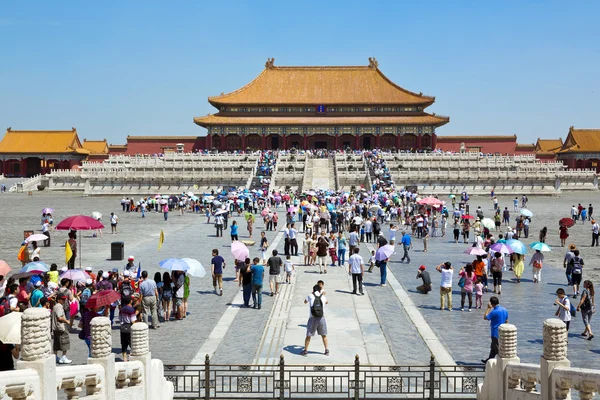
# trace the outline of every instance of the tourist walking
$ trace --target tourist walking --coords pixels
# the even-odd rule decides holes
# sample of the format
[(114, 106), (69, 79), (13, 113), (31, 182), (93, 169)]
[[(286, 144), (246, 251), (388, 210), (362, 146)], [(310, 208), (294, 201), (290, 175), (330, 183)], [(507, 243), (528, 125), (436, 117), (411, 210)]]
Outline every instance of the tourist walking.
[(216, 237), (222, 237), (223, 235), (224, 223), (224, 219), (221, 213), (220, 215), (215, 215), (215, 223), (214, 225), (216, 229)]
[(491, 268), (493, 279), (493, 285), (494, 287), (493, 292), (501, 295), (502, 287), (502, 277), (504, 264), (504, 260), (501, 253), (495, 251), (494, 257), (491, 261)]
[(588, 340), (592, 340), (594, 336), (591, 329), (591, 322), (592, 316), (595, 312), (595, 295), (593, 283), (589, 279), (583, 282), (584, 289), (582, 292), (580, 300), (577, 307), (577, 311), (580, 311), (582, 316), (583, 322), (585, 329), (581, 336), (588, 336)]
[(113, 234), (117, 234), (117, 230), (118, 220), (119, 220), (118, 216), (113, 213), (115, 212), (111, 212), (109, 219), (110, 221), (111, 229), (111, 233)]
[(595, 220), (591, 220), (592, 226), (591, 228), (592, 232), (592, 242), (591, 247), (598, 246), (599, 246), (600, 226)]
[(364, 296), (363, 288), (364, 266), (364, 262), (363, 258), (359, 254), (359, 248), (354, 248), (354, 254), (349, 257), (349, 273), (352, 277), (353, 285), (353, 290), (352, 294), (357, 294), (357, 285), (359, 294)]
[(571, 318), (571, 304), (568, 298), (565, 293), (564, 289), (560, 288), (556, 292), (557, 298), (554, 303), (558, 308), (555, 313), (558, 318), (565, 323), (567, 332), (569, 331), (569, 329)]
[(345, 263), (345, 256), (347, 248), (347, 241), (342, 232), (341, 231), (338, 233), (338, 237), (337, 241), (338, 245), (337, 254), (338, 261), (338, 266), (343, 266)]
[(325, 235), (325, 231), (321, 231), (321, 235), (318, 238), (316, 243), (319, 268), (321, 274), (327, 273), (327, 257), (329, 245), (329, 240)]
[(539, 250), (536, 250), (536, 251), (533, 255), (528, 265), (532, 267), (533, 277), (533, 282), (538, 284), (541, 280), (541, 271), (543, 266), (544, 256)]
[(298, 232), (296, 228), (294, 223), (291, 223), (290, 226), (289, 230), (290, 250), (290, 254), (293, 256), (298, 256), (298, 245), (297, 240)]
[[(226, 263), (223, 257), (219, 255), (218, 249), (212, 249), (211, 270), (212, 275), (214, 292), (220, 296), (224, 295), (223, 294), (223, 278), (222, 280), (223, 270), (226, 265)], [(219, 290), (217, 293), (217, 285)]]
[(513, 271), (517, 279), (517, 283), (519, 283), (524, 271), (524, 255), (519, 254), (517, 253), (513, 253), (515, 257), (515, 261), (513, 267)]
[(405, 258), (407, 261), (407, 263), (411, 263), (410, 262), (409, 250), (412, 249), (412, 239), (410, 235), (405, 231), (403, 232), (402, 233), (402, 237), (401, 242), (403, 246), (403, 256), (400, 262), (404, 262)]
[[(52, 310), (51, 321), (53, 336), (53, 348), (58, 364), (71, 364), (73, 361), (67, 358), (67, 353), (70, 348), (70, 339), (67, 327), (70, 326), (70, 322), (65, 313), (65, 304), (67, 301), (67, 296), (63, 293), (58, 293), (56, 297), (56, 302)], [(62, 357), (58, 358), (58, 351), (62, 352)]]
[(570, 263), (572, 267), (572, 273), (571, 277), (573, 288), (573, 298), (576, 298), (579, 293), (579, 289), (582, 279), (584, 263), (583, 259), (580, 256), (579, 250), (574, 250), (573, 252), (574, 256), (571, 258)]
[(120, 319), (120, 333), (121, 347), (122, 359), (124, 362), (127, 361), (127, 352), (128, 348), (131, 348), (131, 326), (137, 322), (137, 314), (135, 309), (132, 305), (132, 297), (126, 297), (121, 300), (121, 308), (119, 317)]
[[(472, 297), (473, 287), (474, 283), (477, 278), (473, 270), (473, 266), (470, 264), (466, 264), (459, 272), (460, 279), (459, 281), (459, 285), (461, 288), (461, 311), (464, 311), (465, 299), (468, 296), (468, 302), (469, 306), (468, 311), (471, 312), (472, 306)], [(460, 285), (462, 280), (462, 286)]]
[(264, 268), (259, 258), (255, 257), (253, 260), (253, 264), (250, 268), (252, 275), (252, 280), (251, 285), (253, 305), (252, 308), (261, 310), (262, 298), (262, 292), (264, 277)]
[(571, 266), (574, 265), (570, 263), (571, 260), (574, 256), (574, 252), (576, 249), (576, 245), (574, 244), (570, 244), (568, 248), (568, 250), (565, 254), (563, 261), (563, 268), (565, 268), (565, 272), (567, 279), (567, 284), (568, 286), (572, 286), (572, 271), (573, 267)]
[(142, 281), (139, 285), (139, 291), (141, 296), (141, 300), (143, 313), (143, 321), (149, 325), (149, 317), (151, 314), (152, 320), (152, 328), (155, 329), (159, 328), (158, 321), (158, 310), (157, 306), (159, 297), (156, 282), (148, 277), (148, 271), (142, 271), (141, 275)]
[(446, 299), (447, 301), (448, 311), (452, 311), (452, 280), (454, 271), (452, 267), (450, 262), (446, 262), (437, 266), (436, 270), (441, 273), (440, 292), (440, 310), (443, 310), (446, 305)]
[(560, 225), (559, 228), (559, 236), (561, 243), (561, 247), (564, 247), (566, 243), (566, 240), (569, 236), (567, 227), (563, 225)]
[(272, 256), (268, 259), (267, 264), (269, 267), (269, 279), (270, 295), (271, 297), (279, 293), (280, 278), (281, 268), (283, 264), (282, 259), (278, 256), (278, 252), (275, 248), (272, 252)]
[(267, 259), (267, 252), (269, 245), (268, 241), (266, 237), (266, 232), (262, 230), (261, 235), (259, 247), (261, 254), (261, 259), (263, 264), (266, 263)]
[(240, 270), (240, 277), (238, 286), (242, 288), (243, 294), (244, 307), (250, 307), (249, 303), (252, 291), (252, 275), (250, 262), (250, 258), (246, 258), (243, 266)]
[(235, 241), (239, 240), (238, 235), (238, 228), (237, 221), (234, 220), (231, 224), (230, 227), (230, 234), (232, 242)]
[(163, 284), (162, 294), (162, 298), (163, 318), (164, 322), (169, 322), (170, 320), (171, 312), (172, 308), (173, 288), (170, 274), (164, 271), (162, 280)]
[(490, 299), (485, 313), (482, 319), (490, 321), (491, 339), (491, 346), (488, 358), (481, 361), (485, 364), (489, 360), (495, 358), (498, 353), (499, 343), (498, 339), (499, 335), (498, 330), (499, 326), (508, 322), (508, 311), (504, 307), (500, 306), (498, 297), (492, 296)]
[(315, 285), (312, 292), (304, 301), (304, 303), (309, 305), (309, 318), (307, 324), (307, 330), (304, 348), (300, 355), (307, 356), (311, 338), (316, 334), (321, 335), (325, 349), (324, 353), (327, 357), (330, 353), (328, 348), (327, 329), (327, 325), (325, 317), (325, 306), (329, 303), (324, 293), (321, 293), (321, 288), (319, 285)]

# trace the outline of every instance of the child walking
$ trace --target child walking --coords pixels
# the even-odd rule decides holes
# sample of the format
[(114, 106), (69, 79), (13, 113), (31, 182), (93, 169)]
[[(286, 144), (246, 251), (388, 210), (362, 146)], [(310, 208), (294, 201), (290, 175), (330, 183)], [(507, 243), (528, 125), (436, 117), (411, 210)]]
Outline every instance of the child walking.
[(296, 269), (295, 268), (293, 264), (290, 259), (292, 257), (289, 255), (286, 256), (286, 260), (284, 263), (284, 268), (286, 276), (285, 280), (287, 284), (291, 283), (292, 272)]
[(475, 287), (476, 297), (475, 308), (479, 308), (480, 309), (482, 308), (482, 304), (483, 290), (484, 286), (481, 280), (481, 279), (478, 278), (474, 286)]

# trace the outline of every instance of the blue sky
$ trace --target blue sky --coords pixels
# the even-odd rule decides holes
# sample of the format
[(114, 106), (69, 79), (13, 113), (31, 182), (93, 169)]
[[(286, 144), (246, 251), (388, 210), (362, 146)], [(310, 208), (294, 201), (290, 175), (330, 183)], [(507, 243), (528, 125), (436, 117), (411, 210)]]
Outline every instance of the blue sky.
[(77, 1), (3, 1), (0, 6), (0, 129), (69, 129), (76, 126), (82, 139), (107, 139), (111, 143), (125, 143), (127, 135), (203, 135), (206, 131), (192, 123), (193, 117), (215, 112), (206, 97), (240, 88), (260, 73), (268, 57), (275, 57), (275, 65), (367, 65), (369, 56), (376, 56), (381, 70), (393, 81), (410, 90), (436, 96), (436, 103), (427, 110), (451, 117), (451, 122), (437, 131), (439, 135), (517, 134), (520, 143), (532, 143), (538, 138), (565, 137), (569, 127), (600, 128), (600, 31), (597, 26), (600, 2), (528, 1), (303, 1), (130, 1)]

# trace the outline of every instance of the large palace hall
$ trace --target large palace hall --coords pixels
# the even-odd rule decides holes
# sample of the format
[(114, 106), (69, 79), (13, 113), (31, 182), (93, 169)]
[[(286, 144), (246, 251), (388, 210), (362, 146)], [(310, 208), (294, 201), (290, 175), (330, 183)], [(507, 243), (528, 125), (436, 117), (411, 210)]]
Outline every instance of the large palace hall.
[(449, 118), (425, 112), (434, 102), (436, 98), (419, 93), (414, 93), (395, 84), (382, 73), (375, 58), (369, 58), (369, 66), (355, 66), (285, 67), (275, 66), (271, 57), (260, 75), (245, 86), (233, 92), (208, 98), (209, 103), (218, 109), (217, 113), (195, 118), (195, 123), (207, 129), (206, 147), (227, 150), (252, 148), (257, 149), (316, 149), (363, 148), (431, 149), (436, 147), (436, 136), (435, 129), (449, 122)]

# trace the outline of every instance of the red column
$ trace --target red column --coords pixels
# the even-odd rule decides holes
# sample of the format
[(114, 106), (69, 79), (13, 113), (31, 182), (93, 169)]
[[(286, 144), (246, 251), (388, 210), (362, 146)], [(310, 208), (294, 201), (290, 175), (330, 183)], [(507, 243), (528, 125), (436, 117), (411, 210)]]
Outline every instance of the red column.
[(334, 137), (334, 150), (338, 150), (339, 148), (339, 137), (340, 136), (336, 135)]
[(437, 146), (437, 135), (434, 133), (432, 133), (431, 138), (431, 146), (432, 150), (435, 150)]
[(21, 158), (20, 161), (20, 175), (23, 177), (25, 177), (27, 173), (27, 161), (23, 158)]
[(263, 135), (261, 135), (261, 148), (264, 150), (266, 150), (267, 143), (266, 142), (266, 137), (263, 133)]
[(220, 143), (220, 149), (221, 151), (225, 151), (226, 149), (226, 142), (225, 144), (226, 137), (225, 135), (221, 135), (220, 138), (221, 138)]
[(247, 146), (246, 143), (246, 136), (243, 134), (242, 133), (241, 140), (242, 145), (241, 143), (242, 150), (241, 148), (241, 150), (245, 151)]
[(376, 135), (375, 138), (375, 146), (376, 148), (380, 148), (380, 135)]
[(358, 133), (355, 137), (355, 149), (360, 149), (360, 141)]
[(304, 135), (303, 138), (303, 144), (304, 150), (307, 150), (308, 148), (308, 139), (307, 135)]
[(282, 141), (281, 147), (286, 150), (287, 150), (287, 135), (283, 135), (279, 136), (281, 137), (281, 143)]
[(210, 150), (212, 147), (212, 134), (208, 134), (205, 143), (205, 149), (206, 149)]
[(398, 134), (395, 139), (395, 144), (396, 150), (400, 149), (401, 141), (401, 136), (402, 135)]
[(419, 148), (419, 151), (422, 147), (422, 136), (419, 134), (417, 134), (416, 141), (416, 146), (418, 150)]

